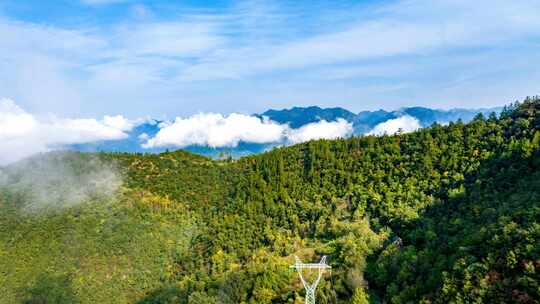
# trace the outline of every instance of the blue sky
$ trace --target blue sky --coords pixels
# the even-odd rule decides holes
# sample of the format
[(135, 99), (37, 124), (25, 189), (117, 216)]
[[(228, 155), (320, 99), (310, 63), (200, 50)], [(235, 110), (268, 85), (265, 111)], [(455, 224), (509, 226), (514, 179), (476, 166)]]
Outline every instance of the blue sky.
[(540, 2), (535, 0), (493, 0), (315, 1), (194, 1), (81, 0), (47, 1), (3, 0), (0, 4), (0, 97), (9, 98), (29, 112), (73, 117), (121, 114), (131, 117), (172, 117), (200, 112), (251, 113), (273, 108), (309, 105), (340, 106), (356, 111), (381, 108), (394, 109), (404, 106), (420, 105), (439, 108), (496, 106), (539, 93), (540, 73)]

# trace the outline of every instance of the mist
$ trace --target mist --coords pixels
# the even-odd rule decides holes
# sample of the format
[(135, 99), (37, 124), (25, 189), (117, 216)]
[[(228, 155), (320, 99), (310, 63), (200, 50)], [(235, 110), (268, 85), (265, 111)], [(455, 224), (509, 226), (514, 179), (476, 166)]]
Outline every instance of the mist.
[(41, 154), (0, 169), (0, 202), (11, 204), (24, 212), (31, 213), (59, 210), (74, 207), (90, 201), (107, 201), (111, 199), (122, 184), (122, 179), (113, 164), (101, 160), (95, 155), (72, 152), (54, 152)]

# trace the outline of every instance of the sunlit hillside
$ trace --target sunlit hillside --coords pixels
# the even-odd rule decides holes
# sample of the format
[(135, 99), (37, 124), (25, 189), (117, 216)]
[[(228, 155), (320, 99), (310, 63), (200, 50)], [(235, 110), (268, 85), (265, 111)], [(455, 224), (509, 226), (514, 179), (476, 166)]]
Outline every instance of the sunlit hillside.
[(506, 108), (499, 116), (478, 116), (469, 123), (451, 123), (445, 126), (437, 125), (408, 134), (356, 137), (350, 139), (313, 141), (235, 160), (217, 161), (181, 151), (148, 155), (123, 153), (103, 154), (60, 153), (45, 154), (2, 168), (0, 179), (0, 303), (302, 303), (304, 292), (296, 275), (288, 266), (294, 262), (294, 255), (313, 261), (326, 254), (332, 270), (326, 274), (317, 290), (317, 303), (536, 303), (540, 297), (539, 276), (540, 256), (540, 99), (533, 98)]

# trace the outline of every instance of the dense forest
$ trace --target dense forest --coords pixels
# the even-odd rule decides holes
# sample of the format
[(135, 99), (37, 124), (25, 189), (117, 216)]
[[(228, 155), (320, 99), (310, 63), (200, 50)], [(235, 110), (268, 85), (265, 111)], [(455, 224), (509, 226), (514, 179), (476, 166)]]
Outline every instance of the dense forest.
[[(444, 126), (436, 124), (413, 133), (313, 141), (238, 159), (214, 160), (182, 151), (154, 154), (102, 153), (49, 153), (3, 168), (0, 178), (0, 303), (303, 303), (304, 291), (296, 273), (288, 267), (296, 255), (305, 261), (316, 261), (325, 254), (331, 267), (317, 289), (317, 303), (540, 303), (540, 98), (536, 97), (506, 107), (500, 115), (478, 116), (468, 124), (457, 121)], [(67, 195), (78, 181), (86, 186), (89, 172), (96, 178), (107, 177), (107, 185), (117, 183), (110, 173), (118, 174), (119, 186), (109, 193), (99, 191), (103, 185), (80, 189), (77, 196)], [(52, 168), (59, 166), (75, 174), (65, 181), (63, 175), (50, 179)], [(54, 202), (42, 202), (44, 191), (35, 192), (35, 180), (43, 181), (40, 186)], [(24, 171), (35, 172), (41, 177), (26, 181)], [(107, 168), (107, 175), (97, 174), (96, 166)]]

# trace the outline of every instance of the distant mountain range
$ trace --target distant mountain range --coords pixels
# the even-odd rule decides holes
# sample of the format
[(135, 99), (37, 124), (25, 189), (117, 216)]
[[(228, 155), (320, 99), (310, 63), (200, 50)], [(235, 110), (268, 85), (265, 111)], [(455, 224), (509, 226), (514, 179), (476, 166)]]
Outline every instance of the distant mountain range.
[[(366, 134), (382, 123), (405, 116), (409, 116), (417, 120), (421, 127), (426, 127), (436, 123), (444, 124), (460, 120), (467, 123), (480, 113), (486, 116), (494, 112), (499, 113), (503, 108), (459, 109), (441, 110), (422, 107), (410, 107), (392, 111), (379, 110), (373, 111), (363, 111), (356, 114), (348, 110), (339, 107), (329, 108), (323, 108), (316, 106), (308, 107), (294, 107), (290, 109), (275, 110), (271, 109), (259, 114), (253, 115), (261, 118), (265, 117), (280, 124), (287, 124), (292, 128), (297, 129), (308, 124), (323, 121), (335, 121), (341, 118), (353, 124), (353, 135), (359, 135)], [(162, 152), (168, 150), (167, 148), (143, 148), (142, 145), (147, 138), (155, 136), (159, 132), (161, 120), (150, 120), (135, 127), (129, 133), (129, 137), (121, 140), (101, 141), (92, 143), (73, 145), (69, 148), (79, 151), (88, 152), (104, 151), (111, 152), (128, 152), (151, 153)], [(262, 152), (276, 146), (281, 143), (265, 144), (260, 144), (241, 142), (238, 146), (230, 148), (215, 148), (203, 146), (189, 146), (182, 149), (214, 158), (223, 157), (224, 155), (236, 157)], [(179, 148), (169, 147), (171, 151)]]
[(283, 123), (289, 123), (290, 127), (297, 128), (306, 124), (316, 122), (321, 120), (334, 121), (339, 118), (352, 122), (355, 130), (354, 135), (360, 135), (365, 134), (374, 128), (378, 124), (406, 115), (416, 118), (423, 127), (427, 127), (436, 122), (444, 124), (461, 119), (464, 123), (473, 119), (477, 114), (481, 113), (486, 116), (493, 112), (499, 113), (503, 108), (460, 109), (442, 110), (420, 107), (409, 107), (394, 111), (376, 110), (378, 111), (363, 111), (356, 114), (340, 107), (330, 108), (322, 108), (315, 106), (309, 107), (294, 107), (290, 109), (278, 110), (269, 110), (257, 116), (265, 116), (276, 122)]

